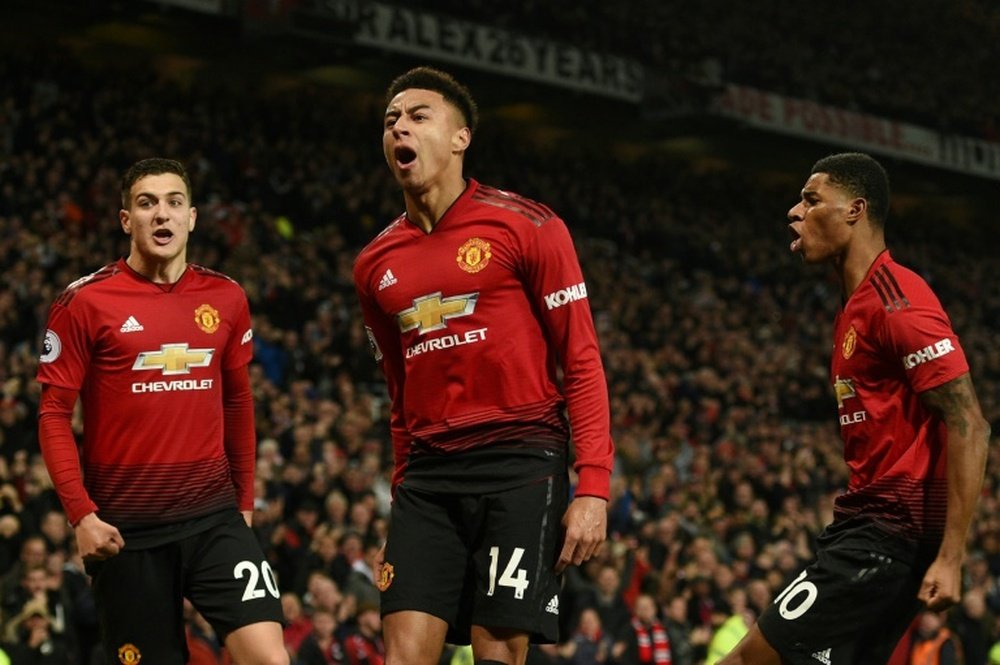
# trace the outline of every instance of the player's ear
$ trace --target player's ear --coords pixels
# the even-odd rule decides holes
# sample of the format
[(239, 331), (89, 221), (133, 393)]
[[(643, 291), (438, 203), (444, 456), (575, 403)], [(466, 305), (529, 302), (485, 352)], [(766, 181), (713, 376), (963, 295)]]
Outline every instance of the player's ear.
[(848, 223), (852, 225), (864, 218), (867, 218), (868, 208), (868, 203), (866, 199), (859, 197), (850, 201), (847, 210), (847, 215)]
[(129, 211), (122, 208), (119, 212), (120, 223), (124, 233), (127, 235), (131, 235), (131, 222), (130, 218)]
[(194, 230), (196, 223), (197, 211), (195, 207), (191, 207), (189, 212), (189, 216), (188, 229), (189, 233)]
[(470, 128), (466, 127), (463, 127), (454, 133), (452, 141), (452, 148), (453, 152), (458, 153), (464, 152), (470, 145), (472, 136)]

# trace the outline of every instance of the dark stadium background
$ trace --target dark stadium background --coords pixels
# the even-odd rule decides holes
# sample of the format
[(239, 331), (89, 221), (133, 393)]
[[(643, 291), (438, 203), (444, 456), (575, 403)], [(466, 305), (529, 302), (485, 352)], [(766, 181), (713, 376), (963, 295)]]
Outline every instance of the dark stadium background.
[[(732, 588), (742, 588), (758, 608), (805, 558), (845, 477), (826, 372), (830, 325), (840, 297), (826, 267), (805, 267), (789, 253), (784, 217), (815, 160), (846, 145), (770, 133), (707, 111), (729, 83), (885, 118), (995, 146), (992, 175), (970, 175), (877, 153), (892, 176), (893, 204), (887, 234), (894, 256), (927, 276), (947, 307), (969, 356), (983, 408), (996, 433), (1000, 422), (1000, 298), (997, 203), (1000, 192), (1000, 10), (987, 0), (892, 0), (867, 6), (787, 3), (534, 1), (436, 0), (406, 6), (636, 60), (647, 72), (641, 101), (626, 101), (354, 43), (352, 25), (332, 9), (364, 7), (365, 1), (5, 1), (0, 8), (0, 493), (0, 621), (7, 626), (18, 613), (19, 551), (29, 535), (41, 532), (51, 553), (66, 550), (66, 529), (45, 516), (59, 509), (37, 457), (35, 359), (47, 305), (64, 285), (127, 251), (117, 223), (117, 177), (132, 160), (153, 155), (177, 157), (192, 170), (199, 216), (189, 258), (234, 275), (249, 292), (258, 343), (253, 375), (262, 463), (257, 528), (286, 590), (308, 603), (320, 601), (308, 573), (324, 569), (349, 599), (340, 605), (343, 631), (372, 590), (349, 566), (357, 551), (372, 552), (384, 530), (388, 454), (382, 382), (366, 351), (349, 281), (349, 264), (360, 247), (403, 207), (380, 156), (382, 94), (392, 77), (417, 64), (441, 65), (469, 84), (483, 118), (466, 164), (469, 176), (547, 202), (566, 219), (577, 240), (605, 353), (619, 455), (611, 511), (612, 541), (603, 557), (568, 579), (564, 635), (572, 637), (578, 608), (597, 604), (606, 623), (621, 621), (639, 590), (651, 591), (673, 623), (677, 664), (704, 658), (706, 639), (732, 611)], [(970, 540), (966, 601), (948, 616), (970, 663), (986, 663), (986, 652), (1000, 637), (1000, 486), (994, 445), (983, 500)], [(71, 609), (68, 634), (83, 655), (93, 630), (78, 572), (50, 555), (52, 594)], [(189, 8), (218, 6), (219, 16)], [(556, 662), (540, 650), (532, 660)]]

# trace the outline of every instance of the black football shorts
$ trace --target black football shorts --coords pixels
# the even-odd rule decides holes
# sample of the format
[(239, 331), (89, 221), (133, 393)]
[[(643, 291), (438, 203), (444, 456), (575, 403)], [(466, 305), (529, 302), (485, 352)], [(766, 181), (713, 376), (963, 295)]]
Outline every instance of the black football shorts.
[(780, 592), (758, 621), (758, 626), (766, 639), (782, 656), (783, 662), (793, 665), (841, 664), (864, 665), (885, 665), (898, 641), (923, 605), (916, 597), (927, 565), (916, 566), (885, 553), (861, 548), (862, 543), (848, 538), (818, 549), (818, 560), (806, 568)]
[(380, 582), (382, 615), (403, 610), (423, 611), (438, 617), (449, 623), (447, 641), (454, 644), (469, 644), (471, 625), (522, 630), (530, 634), (533, 643), (552, 643), (558, 640), (560, 578), (554, 572), (562, 537), (561, 519), (567, 507), (568, 483), (565, 472), (515, 488), (482, 495), (426, 492), (401, 485), (396, 490), (386, 548), (385, 564)]
[(128, 545), (117, 555), (106, 560), (87, 563), (87, 571), (92, 577), (100, 621), (104, 661), (116, 665), (138, 663), (180, 665), (188, 661), (183, 616), (183, 601), (185, 596), (211, 624), (221, 640), (237, 628), (261, 621), (282, 621), (283, 617), (275, 577), (253, 533), (237, 511), (226, 523), (177, 541), (146, 549), (129, 550)]

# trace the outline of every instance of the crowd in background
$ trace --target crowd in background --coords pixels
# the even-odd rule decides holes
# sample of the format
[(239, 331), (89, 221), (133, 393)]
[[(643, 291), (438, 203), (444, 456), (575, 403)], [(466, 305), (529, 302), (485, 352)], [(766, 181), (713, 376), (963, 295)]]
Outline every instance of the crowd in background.
[(692, 3), (675, 0), (643, 0), (617, 4), (591, 0), (514, 0), (500, 10), (489, 0), (429, 0), (421, 6), (457, 17), (503, 27), (518, 33), (539, 35), (596, 51), (631, 56), (644, 65), (655, 81), (709, 85), (727, 81), (853, 110), (861, 110), (962, 134), (1000, 140), (1000, 126), (995, 110), (1000, 104), (1000, 82), (994, 72), (999, 53), (1000, 11), (990, 0), (887, 0), (862, 8), (852, 3), (828, 3), (818, 12), (777, 0), (735, 4), (722, 0)]
[[(32, 52), (0, 58), (0, 519), (0, 645), (15, 662), (89, 663), (96, 622), (86, 577), (38, 451), (36, 420), (39, 390), (34, 378), (47, 307), (68, 283), (125, 254), (128, 244), (118, 225), (120, 173), (133, 161), (156, 154), (181, 159), (191, 171), (198, 217), (188, 260), (224, 271), (242, 284), (250, 300), (256, 337), (251, 376), (257, 414), (258, 461), (254, 527), (280, 580), (288, 646), (298, 664), (380, 662), (380, 627), (371, 565), (387, 529), (391, 461), (385, 391), (361, 326), (350, 269), (359, 248), (403, 208), (380, 153), (381, 95), (345, 95), (304, 87), (273, 98), (172, 84), (129, 65), (98, 73), (59, 53)], [(560, 605), (564, 642), (531, 651), (532, 663), (647, 663), (667, 641), (674, 665), (695, 665), (724, 649), (812, 556), (814, 537), (831, 518), (832, 500), (847, 484), (828, 369), (831, 324), (841, 296), (826, 269), (804, 267), (789, 251), (784, 215), (798, 193), (727, 169), (695, 169), (656, 155), (623, 162), (596, 145), (535, 146), (511, 124), (486, 124), (473, 143), (466, 172), (477, 179), (548, 203), (567, 221), (577, 243), (606, 366), (617, 455), (609, 513), (610, 540), (599, 557), (568, 574)], [(1000, 275), (981, 257), (987, 248), (925, 240), (930, 222), (917, 212), (893, 211), (888, 234), (896, 258), (925, 274), (950, 313), (968, 356), (984, 413), (1000, 432)], [(963, 602), (945, 617), (970, 664), (981, 665), (1000, 636), (1000, 453), (993, 445), (982, 500), (972, 531)], [(195, 663), (225, 662), (211, 628), (190, 608), (189, 638)], [(445, 657), (461, 663), (467, 652), (449, 650)]]

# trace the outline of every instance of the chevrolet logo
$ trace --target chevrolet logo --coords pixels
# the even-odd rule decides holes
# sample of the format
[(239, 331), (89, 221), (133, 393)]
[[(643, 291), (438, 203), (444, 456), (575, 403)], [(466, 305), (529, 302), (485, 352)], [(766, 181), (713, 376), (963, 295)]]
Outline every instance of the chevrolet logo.
[(397, 318), (401, 332), (407, 332), (416, 329), (421, 335), (431, 331), (447, 328), (446, 320), (469, 315), (473, 313), (478, 299), (478, 293), (465, 294), (443, 298), (440, 291), (413, 300), (413, 307), (398, 313)]
[(189, 349), (187, 343), (162, 344), (160, 350), (143, 352), (139, 353), (133, 366), (132, 370), (153, 370), (160, 369), (163, 375), (189, 374), (192, 367), (205, 367), (209, 365), (214, 353), (214, 348), (196, 349)]
[(842, 379), (837, 376), (834, 386), (835, 393), (839, 409), (843, 408), (845, 400), (856, 397), (856, 393), (853, 387), (853, 379)]

